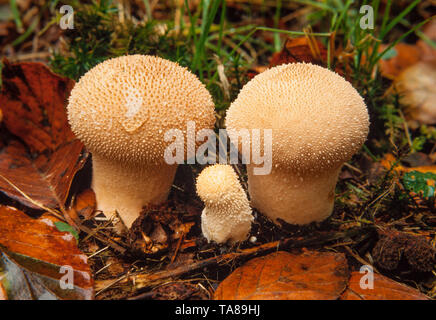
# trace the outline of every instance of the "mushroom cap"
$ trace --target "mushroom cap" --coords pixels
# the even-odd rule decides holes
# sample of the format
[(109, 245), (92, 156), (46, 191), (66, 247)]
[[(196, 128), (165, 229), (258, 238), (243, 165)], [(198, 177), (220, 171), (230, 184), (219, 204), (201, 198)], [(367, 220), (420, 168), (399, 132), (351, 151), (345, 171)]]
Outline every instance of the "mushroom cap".
[(231, 166), (220, 164), (214, 164), (216, 165), (205, 167), (197, 178), (196, 187), (197, 189), (197, 193), (206, 206), (220, 206), (228, 204), (235, 204), (235, 200), (239, 200), (239, 198), (246, 198), (246, 195), (242, 188), (237, 175)]
[(165, 142), (164, 135), (167, 130), (178, 129), (182, 131), (186, 139), (186, 127), (188, 121), (195, 121), (196, 131), (206, 128), (212, 128), (215, 121), (214, 106), (211, 95), (205, 87), (193, 73), (173, 62), (155, 56), (137, 55), (129, 55), (107, 60), (97, 65), (80, 78), (71, 92), (68, 107), (68, 117), (72, 130), (91, 152), (95, 152), (105, 157), (129, 163), (150, 163), (155, 164), (164, 163), (164, 149), (173, 141)]
[(270, 69), (256, 76), (243, 87), (238, 96), (227, 111), (226, 122), (227, 129), (260, 129), (262, 134), (262, 129), (272, 129), (272, 161), (273, 166), (302, 173), (311, 172), (334, 168), (351, 158), (354, 153), (358, 151), (366, 139), (369, 129), (369, 118), (367, 109), (363, 99), (350, 83), (334, 72), (320, 66), (303, 63), (281, 65)]

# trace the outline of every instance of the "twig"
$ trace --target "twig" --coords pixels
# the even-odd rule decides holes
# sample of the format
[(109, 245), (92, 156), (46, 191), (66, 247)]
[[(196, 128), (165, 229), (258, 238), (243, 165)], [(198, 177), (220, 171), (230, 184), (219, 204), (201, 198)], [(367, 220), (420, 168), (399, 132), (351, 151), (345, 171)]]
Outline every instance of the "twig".
[[(122, 281), (132, 281), (135, 285), (136, 290), (150, 287), (177, 277), (185, 276), (204, 268), (209, 268), (224, 264), (227, 264), (236, 260), (248, 259), (257, 256), (262, 256), (275, 251), (294, 248), (300, 248), (310, 246), (320, 245), (337, 240), (355, 236), (364, 233), (368, 233), (375, 229), (371, 226), (350, 229), (344, 232), (336, 232), (325, 234), (307, 239), (287, 238), (279, 241), (271, 242), (255, 247), (242, 250), (239, 252), (234, 252), (225, 254), (199, 261), (190, 265), (183, 265), (174, 269), (161, 271), (154, 273), (142, 273), (133, 275)], [(114, 280), (104, 280), (96, 282), (96, 287), (105, 287)]]

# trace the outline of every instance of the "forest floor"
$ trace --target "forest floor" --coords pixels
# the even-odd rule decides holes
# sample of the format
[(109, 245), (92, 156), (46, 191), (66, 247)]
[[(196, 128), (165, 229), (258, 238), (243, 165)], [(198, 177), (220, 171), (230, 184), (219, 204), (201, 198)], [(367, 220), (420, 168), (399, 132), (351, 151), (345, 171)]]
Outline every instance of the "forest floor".
[[(0, 273), (7, 269), (5, 257), (37, 278), (43, 274), (46, 280), (60, 278), (48, 267), (66, 265), (63, 258), (88, 275), (69, 293), (55, 292), (59, 298), (135, 299), (244, 299), (252, 297), (271, 299), (307, 298), (294, 282), (309, 286), (313, 299), (419, 299), (436, 297), (436, 275), (435, 260), (436, 226), (435, 190), (436, 180), (436, 39), (435, 1), (378, 0), (361, 2), (341, 0), (310, 1), (262, 0), (190, 0), (182, 1), (124, 0), (64, 1), (74, 9), (73, 28), (62, 29), (59, 24), (68, 23), (58, 1), (0, 0), (0, 50), (4, 59), (2, 65), (0, 183), (0, 251), (5, 253), (0, 263)], [(168, 201), (158, 206), (146, 206), (130, 231), (116, 233), (111, 221), (95, 209), (95, 195), (90, 188), (91, 157), (70, 132), (63, 107), (74, 82), (95, 65), (110, 58), (128, 54), (156, 55), (179, 63), (195, 73), (213, 96), (216, 109), (216, 129), (223, 128), (226, 111), (245, 83), (266, 69), (284, 63), (309, 62), (334, 70), (351, 82), (364, 99), (370, 114), (370, 132), (364, 147), (342, 168), (337, 185), (334, 212), (325, 221), (304, 226), (276, 225), (254, 209), (255, 220), (248, 240), (236, 245), (208, 243), (201, 233), (201, 213), (204, 207), (195, 190), (195, 180), (204, 165), (180, 165)], [(376, 286), (371, 294), (358, 287), (362, 266), (369, 266), (376, 274)], [(19, 294), (0, 280), (0, 297), (21, 298), (42, 294), (33, 286), (28, 284), (28, 296)], [(273, 270), (286, 270), (284, 261), (289, 261), (293, 272), (284, 273), (292, 283), (285, 291), (281, 277), (275, 278)], [(59, 242), (65, 232), (70, 232), (78, 242), (73, 246)], [(237, 164), (236, 169), (245, 188), (247, 179), (245, 167)], [(296, 263), (312, 266), (297, 280), (300, 270), (292, 269)], [(267, 272), (269, 285), (249, 286), (263, 276)], [(365, 3), (372, 8), (372, 16), (365, 16), (369, 11), (360, 11)], [(82, 253), (88, 257), (85, 264), (74, 259)], [(313, 284), (330, 282), (333, 273), (335, 280), (326, 287)], [(57, 239), (41, 241), (40, 233)], [(56, 230), (47, 229), (48, 224), (56, 226)], [(53, 242), (60, 248), (52, 252)], [(20, 234), (29, 234), (24, 240)]]

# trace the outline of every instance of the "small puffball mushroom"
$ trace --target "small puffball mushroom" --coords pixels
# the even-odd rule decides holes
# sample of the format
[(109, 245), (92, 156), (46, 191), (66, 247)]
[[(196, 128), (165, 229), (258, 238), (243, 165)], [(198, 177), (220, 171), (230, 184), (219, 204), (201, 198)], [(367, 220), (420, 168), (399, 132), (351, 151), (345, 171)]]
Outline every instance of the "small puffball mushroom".
[[(367, 109), (363, 99), (350, 83), (336, 73), (316, 65), (300, 63), (277, 66), (257, 75), (243, 87), (235, 101), (231, 104), (226, 117), (226, 125), (228, 130), (258, 129), (262, 138), (267, 128), (272, 130), (272, 146), (271, 173), (264, 175), (256, 175), (253, 170), (261, 165), (247, 164), (248, 178), (248, 188), (252, 206), (265, 214), (276, 223), (280, 223), (279, 219), (291, 224), (306, 224), (316, 221), (322, 221), (330, 215), (333, 209), (335, 187), (341, 166), (359, 150), (366, 139), (369, 129), (369, 118)], [(231, 141), (236, 145), (241, 149), (241, 142)], [(265, 152), (262, 141), (260, 153)]]
[(247, 196), (240, 183), (237, 175), (231, 166), (227, 165), (216, 164), (205, 168), (198, 177), (196, 185), (197, 193), (205, 205), (201, 218), (201, 223), (203, 235), (210, 241), (214, 241), (218, 243), (225, 243), (226, 241), (235, 242), (246, 240), (249, 234), (253, 220), (252, 212)]
[(197, 132), (202, 129), (213, 127), (215, 121), (213, 101), (208, 91), (195, 75), (173, 62), (154, 56), (132, 55), (111, 59), (99, 64), (90, 70), (77, 82), (70, 95), (68, 107), (68, 117), (72, 130), (92, 154), (93, 164), (93, 172), (92, 187), (96, 193), (97, 207), (107, 215), (117, 212), (128, 228), (138, 216), (143, 206), (147, 204), (157, 204), (164, 201), (167, 197), (175, 175), (177, 164), (168, 164), (165, 160), (165, 150), (173, 141), (165, 142), (165, 133), (169, 130), (178, 130), (183, 133), (186, 142), (186, 129), (188, 121), (193, 121)]

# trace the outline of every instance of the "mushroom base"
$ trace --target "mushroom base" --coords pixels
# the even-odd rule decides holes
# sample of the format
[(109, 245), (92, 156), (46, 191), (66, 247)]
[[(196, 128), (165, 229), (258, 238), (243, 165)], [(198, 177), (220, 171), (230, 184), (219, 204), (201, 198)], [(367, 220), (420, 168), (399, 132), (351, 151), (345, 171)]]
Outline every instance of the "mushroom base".
[(279, 223), (278, 219), (281, 219), (287, 223), (292, 224), (302, 225), (321, 221), (327, 218), (333, 212), (335, 188), (340, 170), (341, 166), (309, 177), (305, 176), (300, 177), (293, 173), (278, 169), (273, 167), (271, 173), (267, 175), (253, 175), (253, 165), (247, 165), (248, 177), (248, 189), (251, 199), (251, 205), (276, 223)]
[(169, 165), (165, 164), (157, 165), (151, 165), (140, 167), (129, 164), (113, 162), (97, 155), (93, 154), (93, 172), (92, 187), (96, 195), (97, 209), (103, 211), (106, 216), (112, 216), (117, 212), (125, 225), (130, 228), (132, 224), (140, 214), (142, 207), (148, 204), (157, 204), (161, 203), (167, 199), (177, 169), (177, 165)]
[(246, 240), (250, 232), (253, 219), (250, 208), (248, 207), (237, 214), (239, 215), (223, 215), (221, 210), (217, 209), (205, 208), (202, 213), (201, 218), (201, 225), (202, 233), (209, 242), (214, 241), (218, 243), (224, 243), (228, 241), (234, 243)]

